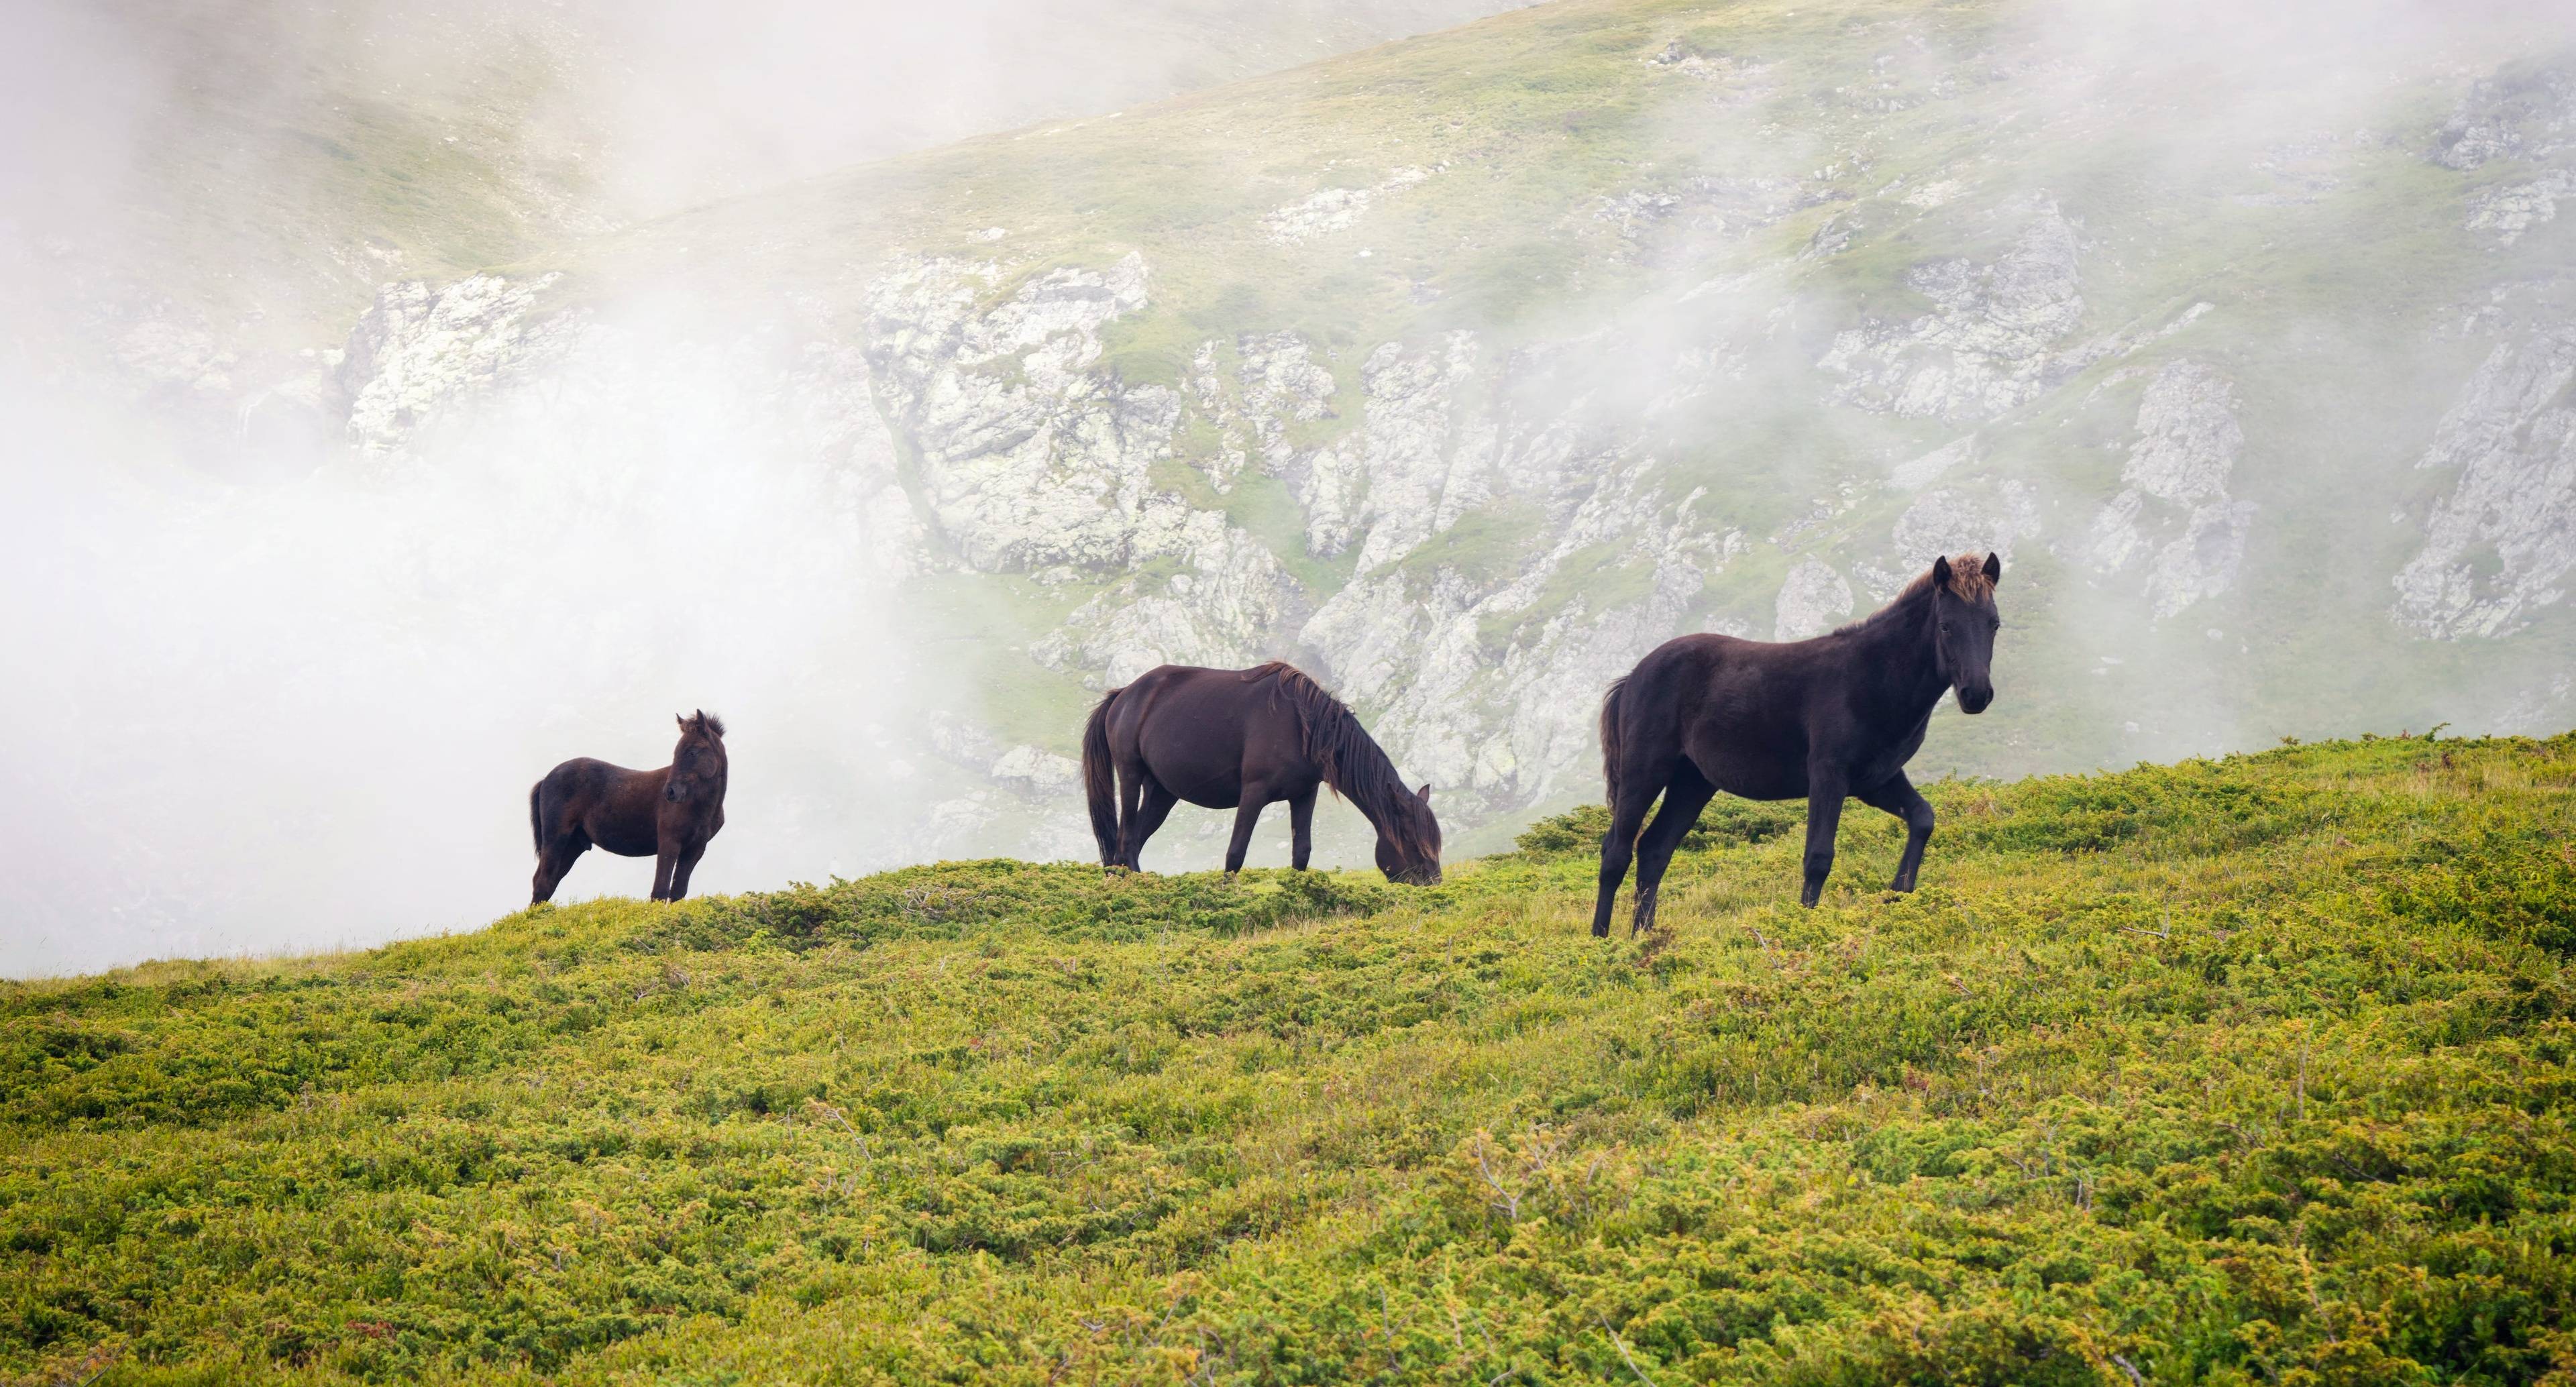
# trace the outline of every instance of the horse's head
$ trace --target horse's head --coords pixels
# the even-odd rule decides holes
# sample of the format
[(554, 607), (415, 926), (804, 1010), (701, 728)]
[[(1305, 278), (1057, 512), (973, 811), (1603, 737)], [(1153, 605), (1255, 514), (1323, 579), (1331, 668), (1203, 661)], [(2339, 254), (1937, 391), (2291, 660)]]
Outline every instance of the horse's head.
[(666, 785), (665, 799), (675, 803), (694, 798), (721, 796), (729, 769), (723, 738), (726, 730), (719, 719), (699, 710), (692, 716), (684, 715), (676, 718), (681, 732)]
[(1376, 865), (1391, 881), (1412, 885), (1438, 885), (1442, 878), (1440, 864), (1441, 830), (1428, 802), (1431, 788), (1427, 783), (1418, 791), (1409, 791), (1399, 783), (1392, 785), (1391, 804), (1378, 826)]
[(1991, 657), (2000, 620), (1994, 595), (2002, 570), (1999, 555), (1989, 552), (1980, 563), (1974, 555), (1936, 559), (1932, 571), (1934, 635), (1938, 672), (1954, 690), (1961, 710), (1971, 715), (1982, 712), (1992, 702)]

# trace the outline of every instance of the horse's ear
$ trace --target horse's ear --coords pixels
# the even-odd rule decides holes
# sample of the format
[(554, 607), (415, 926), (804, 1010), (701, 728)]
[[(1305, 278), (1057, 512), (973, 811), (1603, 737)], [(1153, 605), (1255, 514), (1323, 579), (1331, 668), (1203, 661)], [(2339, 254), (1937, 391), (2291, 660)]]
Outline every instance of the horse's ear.
[(1433, 787), (1426, 781), (1417, 792), (1417, 797), (1427, 804)]
[(1931, 576), (1934, 585), (1946, 587), (1952, 581), (1952, 571), (1948, 556), (1937, 557), (1932, 567)]
[(2002, 566), (1998, 552), (1989, 551), (1983, 566), (1983, 572), (1990, 585), (1999, 582), (2002, 570)]
[(689, 719), (684, 715), (675, 715), (675, 721), (684, 732), (689, 727)]

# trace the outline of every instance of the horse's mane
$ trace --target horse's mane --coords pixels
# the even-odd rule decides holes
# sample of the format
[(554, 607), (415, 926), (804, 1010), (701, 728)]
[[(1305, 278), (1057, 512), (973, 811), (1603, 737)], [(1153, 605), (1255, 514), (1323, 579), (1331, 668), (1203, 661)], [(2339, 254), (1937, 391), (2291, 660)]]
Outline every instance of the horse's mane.
[(1398, 811), (1399, 804), (1414, 797), (1381, 747), (1368, 734), (1347, 707), (1304, 672), (1285, 662), (1275, 660), (1242, 672), (1246, 683), (1272, 678), (1274, 697), (1286, 698), (1299, 720), (1304, 755), (1322, 768), (1329, 787), (1364, 810), (1380, 829), (1413, 855), (1428, 855), (1434, 850), (1422, 837), (1415, 817)]
[(721, 740), (726, 734), (725, 726), (719, 717), (699, 710), (690, 721), (696, 729)]
[[(1934, 586), (1932, 571), (1928, 568), (1912, 580), (1881, 608), (1867, 616), (1836, 628), (1835, 635), (1870, 629), (1896, 619), (1899, 613), (1909, 613), (1930, 595)], [(1971, 603), (1984, 600), (1993, 594), (1996, 585), (1984, 572), (1985, 555), (1963, 555), (1951, 558), (1948, 588), (1957, 597)]]

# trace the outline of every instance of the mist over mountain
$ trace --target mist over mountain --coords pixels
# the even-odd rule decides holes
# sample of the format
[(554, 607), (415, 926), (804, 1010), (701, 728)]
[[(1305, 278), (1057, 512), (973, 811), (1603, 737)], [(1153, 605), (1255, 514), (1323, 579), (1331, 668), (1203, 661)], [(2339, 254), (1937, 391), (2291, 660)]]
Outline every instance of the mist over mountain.
[[(0, 304), (8, 313), (0, 540), (20, 661), (0, 709), (26, 736), (12, 766), (9, 971), (454, 928), (521, 899), (525, 784), (566, 755), (659, 765), (674, 711), (719, 710), (735, 728), (733, 820), (698, 877), (715, 891), (971, 853), (1088, 857), (1069, 756), (1089, 702), (1152, 664), (1296, 659), (1351, 701), (1469, 850), (1599, 790), (1593, 721), (1603, 683), (1684, 630), (1792, 639), (1867, 612), (1938, 554), (1995, 548), (2006, 560), (1995, 708), (1937, 717), (1924, 768), (1974, 775), (2082, 768), (2374, 729), (2550, 730), (2570, 722), (2576, 515), (2576, 218), (2576, 37), (2555, 5), (2145, 6), (1568, 0), (1164, 100), (1168, 94), (1500, 7), (1220, 7), (996, 9), (807, 27), (778, 7), (719, 31), (694, 10), (451, 7), (417, 13), (233, 3), (36, 9), (45, 61), (14, 55)], [(1210, 864), (1223, 816), (1182, 816), (1148, 865)], [(570, 893), (634, 890), (636, 864), (589, 861)], [(1325, 813), (1322, 856), (1365, 861), (1354, 815)]]

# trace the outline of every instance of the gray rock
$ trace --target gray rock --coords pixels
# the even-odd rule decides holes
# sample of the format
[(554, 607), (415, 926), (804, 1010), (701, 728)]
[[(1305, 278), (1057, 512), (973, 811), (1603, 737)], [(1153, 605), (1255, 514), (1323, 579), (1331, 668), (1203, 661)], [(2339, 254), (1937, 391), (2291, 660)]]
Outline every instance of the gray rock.
[(2511, 245), (2533, 226), (2554, 220), (2558, 202), (2576, 196), (2576, 172), (2554, 168), (2541, 177), (2527, 182), (2479, 189), (2468, 196), (2465, 225), (2468, 230), (2493, 232), (2500, 244)]
[(2043, 203), (2009, 252), (1990, 264), (1954, 259), (1926, 262), (1908, 271), (1907, 285), (1934, 302), (1934, 311), (1904, 323), (1867, 325), (1840, 332), (1817, 366), (1842, 378), (1831, 390), (1833, 400), (1871, 411), (1965, 422), (1990, 419), (2035, 397), (2052, 379), (2051, 348), (2079, 324), (2085, 307), (2079, 289), (2077, 236), (2053, 203)]
[(2441, 422), (2419, 467), (2457, 473), (2452, 491), (2435, 505), (2421, 550), (2393, 579), (2399, 593), (2393, 612), (2399, 622), (2436, 638), (2504, 635), (2527, 625), (2533, 613), (2560, 600), (2565, 576), (2576, 563), (2576, 413), (2565, 397), (2576, 376), (2576, 328), (2559, 325), (2497, 347), (2471, 377)]
[(520, 282), (482, 274), (439, 288), (419, 280), (386, 285), (351, 333), (338, 374), (348, 404), (348, 438), (364, 453), (377, 454), (397, 449), (424, 418), (460, 397), (489, 387), (508, 373), (562, 352), (578, 325), (566, 322), (532, 333), (524, 322), (530, 308), (559, 277), (551, 274)]
[(2095, 572), (2113, 575), (2144, 559), (2147, 570), (2143, 587), (2156, 617), (2164, 619), (2231, 589), (2238, 573), (2254, 507), (2230, 498), (2227, 485), (2245, 445), (2232, 383), (2205, 364), (2179, 358), (2164, 365), (2142, 393), (2136, 424), (2138, 434), (2122, 470), (2123, 490), (2096, 513), (2085, 545)]
[(2520, 73), (2506, 73), (2476, 82), (2437, 136), (2434, 159), (2443, 166), (2462, 171), (2474, 170), (2494, 160), (2543, 157), (2576, 141), (2576, 74), (2555, 67)]
[(1804, 640), (1824, 633), (1851, 616), (1856, 604), (1851, 586), (1841, 574), (1820, 559), (1809, 556), (1792, 568), (1776, 599), (1774, 639), (1782, 641)]
[(1263, 216), (1261, 226), (1266, 236), (1277, 245), (1292, 246), (1353, 226), (1377, 200), (1427, 180), (1436, 170), (1408, 166), (1393, 170), (1377, 184), (1362, 187), (1324, 189)]

